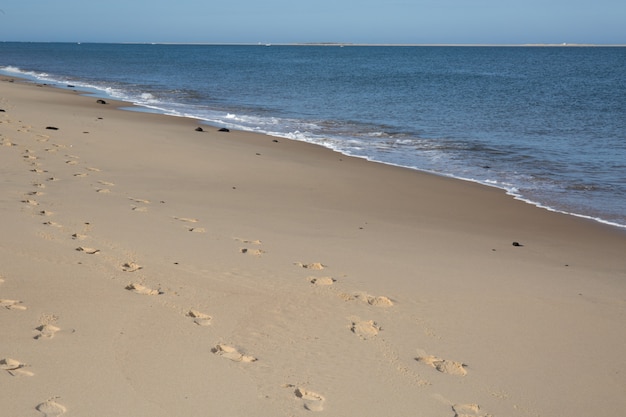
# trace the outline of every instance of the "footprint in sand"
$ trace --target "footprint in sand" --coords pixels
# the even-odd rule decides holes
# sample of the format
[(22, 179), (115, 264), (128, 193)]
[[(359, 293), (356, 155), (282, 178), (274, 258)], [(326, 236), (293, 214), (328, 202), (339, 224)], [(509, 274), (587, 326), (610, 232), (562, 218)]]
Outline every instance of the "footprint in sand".
[(5, 299), (0, 299), (0, 308), (4, 307), (3, 308), (11, 310), (25, 310), (28, 308), (22, 305), (22, 301), (17, 300)]
[(61, 330), (59, 327), (55, 326), (52, 324), (43, 324), (35, 328), (39, 333), (35, 337), (34, 335), (34, 339), (38, 340), (41, 339), (49, 339), (53, 338), (55, 334)]
[(50, 216), (54, 214), (53, 212), (46, 210), (41, 210), (38, 214), (42, 216)]
[(303, 407), (307, 410), (316, 412), (324, 409), (325, 398), (318, 393), (300, 388), (296, 388), (294, 392), (295, 396), (300, 399), (303, 403)]
[(194, 218), (178, 217), (172, 217), (175, 219), (184, 222), (192, 223), (196, 223), (200, 220)]
[(439, 372), (452, 375), (463, 376), (467, 374), (466, 365), (462, 363), (454, 361), (439, 358), (435, 356), (429, 355), (421, 356), (414, 359), (419, 362), (430, 366), (434, 368)]
[(60, 328), (54, 325), (58, 319), (58, 317), (54, 315), (46, 314), (41, 316), (40, 321), (41, 325), (34, 329), (39, 333), (33, 338), (37, 340), (42, 339), (49, 339), (53, 338), (55, 334), (61, 330)]
[(87, 237), (88, 236), (77, 233), (73, 233), (75, 234), (72, 234), (72, 239), (77, 240), (83, 240), (87, 238)]
[(5, 280), (1, 275), (0, 277), (0, 284), (4, 283), (5, 281)]
[(331, 277), (323, 277), (319, 278), (313, 277), (309, 277), (308, 280), (311, 284), (319, 286), (328, 286), (333, 285), (336, 281), (337, 280)]
[(477, 404), (462, 404), (458, 405), (451, 406), (455, 414), (454, 417), (493, 417), (489, 414), (483, 414), (479, 405)]
[(29, 366), (17, 360), (9, 358), (5, 358), (0, 361), (0, 369), (7, 371), (10, 375), (15, 376), (32, 376), (35, 374), (23, 368)]
[(387, 297), (383, 296), (373, 296), (364, 293), (354, 294), (354, 298), (358, 300), (368, 304), (372, 306), (381, 307), (388, 307), (393, 306), (392, 300)]
[(252, 356), (243, 354), (233, 347), (223, 344), (219, 344), (212, 348), (211, 352), (217, 355), (225, 358), (235, 362), (241, 362), (248, 363), (257, 361), (257, 358)]
[(193, 309), (192, 309), (187, 312), (186, 316), (189, 317), (193, 318), (194, 323), (200, 326), (209, 326), (211, 323), (212, 317), (209, 315), (205, 314)]
[(135, 283), (131, 283), (124, 288), (127, 290), (132, 291), (138, 294), (147, 295), (159, 295), (164, 293), (160, 290), (152, 289), (141, 284)]
[(69, 160), (65, 162), (68, 165), (74, 165), (78, 164), (78, 161), (74, 160)]
[(138, 270), (144, 268), (134, 262), (127, 262), (122, 265), (122, 270), (126, 272), (134, 272)]
[(72, 175), (75, 177), (85, 177), (89, 174), (83, 173), (76, 173)]
[(100, 188), (95, 190), (97, 191), (95, 192), (103, 194), (107, 194), (111, 192), (111, 190), (106, 188)]
[(85, 168), (89, 171), (96, 172), (100, 172), (101, 170), (97, 168), (91, 167), (90, 167)]
[(67, 411), (66, 407), (58, 403), (54, 399), (50, 399), (36, 406), (36, 410), (42, 413), (46, 417), (55, 417), (60, 416)]
[(242, 254), (246, 254), (250, 255), (257, 256), (257, 257), (262, 255), (266, 252), (263, 250), (259, 249), (255, 249), (241, 248), (240, 251)]
[(38, 206), (39, 204), (36, 200), (28, 199), (24, 200), (21, 201), (21, 202), (28, 205), (33, 206)]
[(31, 184), (34, 186), (38, 188), (46, 188), (46, 185), (45, 184), (34, 182), (36, 183)]
[(198, 233), (205, 233), (206, 231), (206, 229), (204, 228), (189, 228), (188, 230), (189, 232)]
[(361, 339), (366, 340), (370, 338), (375, 337), (379, 332), (382, 328), (375, 322), (371, 320), (369, 321), (352, 321), (350, 329), (354, 334), (358, 335)]
[(252, 240), (237, 238), (235, 238), (235, 240), (245, 244), (249, 244), (260, 245), (263, 243), (259, 240)]
[(48, 221), (43, 223), (44, 225), (57, 227), (59, 228), (63, 227), (62, 225), (56, 222), (50, 221)]
[(148, 200), (144, 199), (132, 198), (131, 196), (130, 200), (135, 202), (137, 203), (148, 204), (152, 203)]
[(310, 263), (306, 264), (299, 262), (294, 263), (294, 264), (302, 268), (313, 270), (322, 270), (326, 268), (326, 267), (327, 266), (317, 262), (315, 263)]
[(82, 247), (82, 246), (75, 249), (78, 251), (83, 252), (87, 254), (96, 254), (101, 251), (98, 249), (87, 247)]
[(131, 206), (131, 210), (133, 211), (140, 212), (147, 212), (148, 210), (148, 208), (147, 207), (137, 206)]
[(115, 184), (111, 182), (101, 180), (97, 182), (100, 184), (106, 186), (114, 186)]

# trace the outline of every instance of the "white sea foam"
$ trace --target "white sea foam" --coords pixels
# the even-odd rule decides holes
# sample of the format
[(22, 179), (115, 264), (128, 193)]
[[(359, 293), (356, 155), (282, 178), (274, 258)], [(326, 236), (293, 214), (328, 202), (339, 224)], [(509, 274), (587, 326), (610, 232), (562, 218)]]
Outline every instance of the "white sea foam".
[(146, 103), (158, 103), (159, 101), (155, 98), (153, 94), (149, 93), (142, 93), (140, 96), (141, 100), (145, 102)]
[(13, 66), (6, 66), (4, 67), (0, 67), (0, 72), (4, 73), (8, 75), (15, 74), (19, 76), (23, 76), (34, 79), (44, 80), (50, 75), (44, 72), (39, 72), (23, 70), (21, 68)]
[(24, 73), (20, 68), (11, 66), (7, 66), (5, 67), (0, 67), (0, 70), (10, 73)]

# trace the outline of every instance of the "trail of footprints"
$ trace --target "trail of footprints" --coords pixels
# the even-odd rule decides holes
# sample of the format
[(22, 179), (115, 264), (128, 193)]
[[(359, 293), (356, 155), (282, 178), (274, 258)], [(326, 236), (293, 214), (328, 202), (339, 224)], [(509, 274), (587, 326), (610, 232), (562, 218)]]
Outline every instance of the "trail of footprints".
[[(467, 365), (463, 363), (438, 357), (420, 352), (422, 354), (414, 358), (417, 363), (428, 366), (441, 373), (462, 378), (468, 374)], [(349, 330), (363, 341), (375, 339), (383, 329), (379, 323), (373, 320), (363, 320), (356, 316), (351, 316)], [(391, 299), (385, 296), (375, 296), (362, 292), (349, 293), (339, 292), (338, 297), (345, 301), (357, 301), (373, 307), (386, 308), (392, 307), (394, 303)], [(483, 413), (479, 405), (475, 404), (462, 404), (451, 406), (455, 417), (493, 417)], [(310, 394), (306, 391), (297, 391), (297, 396), (305, 401), (304, 407), (308, 410), (315, 411), (322, 406), (324, 400), (322, 396), (314, 393)], [(305, 279), (312, 285), (327, 287), (333, 286), (338, 280), (330, 276), (309, 276)], [(328, 266), (318, 262), (309, 263), (296, 262), (296, 266), (309, 271), (324, 271)], [(431, 385), (427, 382), (419, 379), (419, 385)]]
[[(462, 377), (467, 375), (467, 365), (459, 362), (443, 359), (435, 356), (423, 354), (414, 358), (416, 362), (430, 367), (441, 373)], [(326, 399), (322, 395), (304, 388), (288, 384), (284, 386), (291, 389), (295, 397), (305, 410), (316, 412), (324, 410)], [(349, 331), (364, 341), (374, 339), (384, 328), (374, 320), (363, 320), (355, 316), (349, 318)], [(210, 350), (214, 355), (238, 363), (256, 363), (257, 358), (234, 346), (222, 343), (218, 343)], [(393, 306), (393, 301), (386, 296), (373, 296), (362, 292), (353, 294), (339, 293), (341, 300), (361, 302), (373, 307), (389, 308)], [(0, 368), (13, 376), (34, 376), (28, 365), (11, 358), (0, 359)], [(61, 180), (53, 176), (47, 176), (44, 182), (37, 181), (32, 184), (36, 189), (28, 192), (22, 203), (30, 207), (40, 207), (40, 203), (34, 198), (44, 195), (45, 184)], [(61, 329), (55, 325), (57, 318), (52, 316), (42, 320), (40, 326), (36, 327), (35, 340), (52, 339)], [(259, 257), (265, 254), (260, 240), (254, 240), (235, 238), (242, 246), (239, 250), (241, 254)], [(46, 416), (60, 416), (68, 410), (53, 398), (36, 406), (37, 410)], [(478, 417), (485, 416), (476, 404), (453, 405), (454, 417)], [(124, 288), (139, 295), (156, 296), (163, 294), (160, 289), (147, 286), (140, 282), (131, 282)], [(24, 160), (32, 167), (31, 172), (39, 175), (48, 173), (32, 150), (26, 149), (22, 155)], [(191, 308), (184, 314), (195, 324), (202, 327), (210, 326), (213, 318), (209, 315)], [(337, 282), (336, 278), (329, 276), (309, 276), (305, 278), (311, 286), (330, 288)], [(0, 307), (9, 310), (26, 310), (21, 300), (0, 299)], [(295, 262), (295, 266), (314, 273), (325, 270), (327, 266), (318, 262), (307, 263)], [(134, 204), (130, 208), (136, 212), (146, 212), (151, 201), (135, 198), (129, 198)], [(115, 184), (99, 179), (95, 192), (108, 195)], [(119, 266), (122, 271), (130, 273), (143, 269), (137, 263), (130, 261)], [(86, 246), (79, 246), (75, 250), (91, 256), (100, 253), (99, 249)], [(173, 217), (186, 225), (196, 225), (200, 220), (190, 217)], [(67, 165), (75, 166), (79, 165), (79, 157), (72, 155), (65, 155)], [(195, 233), (205, 233), (206, 229), (202, 227), (186, 226), (187, 231)], [(37, 214), (46, 217), (55, 215), (51, 210), (44, 208), (38, 210)], [(84, 240), (87, 236), (79, 233), (75, 233), (70, 237), (75, 240)], [(89, 174), (84, 172), (73, 173), (74, 178), (86, 178)], [(50, 220), (43, 224), (62, 228), (60, 224)], [(56, 147), (45, 149), (51, 153), (56, 152), (62, 145), (53, 145)], [(4, 138), (2, 146), (17, 146)], [(87, 172), (100, 172), (98, 168), (86, 167)], [(49, 138), (42, 135), (38, 140), (45, 142)], [(4, 281), (0, 276), (0, 284)]]
[[(9, 357), (5, 357), (0, 360), (0, 370), (5, 372), (12, 377), (31, 377), (36, 376), (34, 372), (30, 370), (31, 366), (17, 359)], [(36, 340), (51, 339), (62, 329), (55, 325), (58, 318), (53, 315), (43, 315), (40, 319), (41, 324), (34, 329), (36, 335), (32, 338)], [(35, 409), (48, 417), (53, 417), (60, 416), (67, 411), (66, 407), (59, 403), (53, 398), (38, 404)], [(0, 299), (0, 306), (10, 310), (26, 310), (27, 308), (19, 300)], [(0, 285), (6, 282), (4, 278), (0, 275)]]
[[(32, 210), (32, 214), (48, 218), (52, 217), (56, 214), (37, 199), (46, 195), (47, 185), (60, 182), (61, 178), (51, 175), (42, 162), (46, 159), (37, 156), (35, 151), (28, 149), (24, 149), (21, 155), (23, 161), (28, 164), (30, 173), (39, 177), (31, 183), (34, 189), (25, 193), (21, 203)], [(33, 329), (33, 339), (39, 342), (52, 339), (62, 330), (57, 324), (58, 317), (49, 314), (41, 316), (39, 325)], [(0, 372), (5, 372), (12, 377), (32, 377), (36, 376), (30, 365), (12, 357), (1, 357), (0, 362)], [(40, 403), (34, 407), (38, 411), (46, 417), (57, 417), (66, 413), (67, 408), (57, 401), (59, 397), (54, 397)], [(0, 309), (16, 312), (27, 310), (27, 306), (20, 300), (5, 298), (0, 298)], [(74, 155), (65, 155), (65, 164), (69, 166), (79, 166), (79, 157)], [(99, 253), (99, 249), (92, 248), (84, 246), (80, 246), (75, 250), (91, 255)], [(48, 154), (52, 155), (66, 146), (54, 143), (51, 147), (45, 149)], [(20, 147), (6, 138), (1, 137), (1, 146)], [(47, 220), (42, 224), (62, 229), (63, 225), (52, 220)], [(45, 135), (37, 135), (35, 139), (39, 142), (48, 142), (49, 136)], [(81, 240), (86, 238), (84, 234), (75, 233), (71, 239)], [(87, 172), (77, 172), (72, 177), (79, 178), (89, 176)], [(100, 172), (98, 168), (88, 167), (85, 171), (92, 172)], [(101, 180), (99, 184), (109, 187), (115, 185)], [(31, 127), (23, 127), (17, 131), (29, 132)], [(0, 276), (0, 285), (5, 282), (5, 278)], [(99, 193), (104, 190), (98, 189)]]

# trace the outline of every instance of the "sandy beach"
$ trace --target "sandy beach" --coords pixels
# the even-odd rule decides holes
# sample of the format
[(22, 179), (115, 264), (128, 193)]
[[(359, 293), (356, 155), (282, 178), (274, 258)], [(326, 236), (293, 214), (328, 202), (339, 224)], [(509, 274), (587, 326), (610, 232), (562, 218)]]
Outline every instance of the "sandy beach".
[(0, 83), (0, 357), (1, 417), (58, 416), (128, 417), (215, 416), (330, 416), (537, 417), (620, 416), (626, 406), (626, 230), (546, 210), (515, 200), (498, 189), (349, 157), (314, 145), (246, 132), (223, 132), (194, 120), (118, 109), (129, 104), (107, 100), (106, 104), (72, 91), (4, 79)]

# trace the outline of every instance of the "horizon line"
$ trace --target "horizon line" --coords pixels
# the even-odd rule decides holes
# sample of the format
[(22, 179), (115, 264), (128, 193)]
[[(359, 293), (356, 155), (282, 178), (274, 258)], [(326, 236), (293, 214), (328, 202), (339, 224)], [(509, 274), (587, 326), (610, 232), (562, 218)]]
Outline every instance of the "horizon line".
[(626, 44), (607, 44), (585, 43), (569, 43), (565, 42), (561, 43), (364, 43), (342, 42), (176, 42), (128, 41), (108, 42), (92, 41), (6, 41), (2, 40), (0, 43), (55, 43), (78, 44), (103, 44), (156, 45), (175, 45), (242, 46), (342, 46), (352, 46), (356, 47), (361, 46), (365, 47), (374, 46), (403, 47), (411, 46), (412, 47), (626, 47)]

